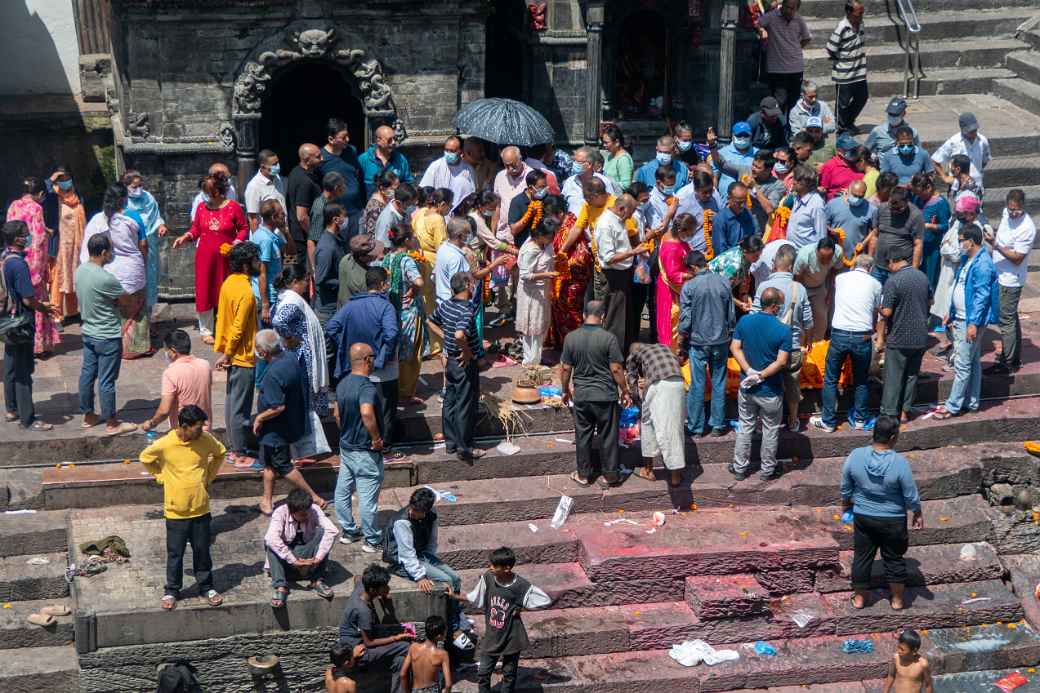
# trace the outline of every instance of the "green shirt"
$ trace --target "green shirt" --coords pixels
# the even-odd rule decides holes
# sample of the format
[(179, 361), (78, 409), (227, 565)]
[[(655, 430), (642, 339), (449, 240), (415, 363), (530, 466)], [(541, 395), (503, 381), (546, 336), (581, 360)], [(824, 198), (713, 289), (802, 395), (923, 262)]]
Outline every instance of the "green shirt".
[(841, 244), (836, 244), (832, 261), (827, 265), (821, 265), (817, 255), (818, 241), (804, 246), (797, 253), (792, 273), (797, 277), (804, 274), (804, 281), (801, 282), (807, 290), (822, 287), (830, 272), (842, 269), (843, 251)]
[(634, 165), (631, 155), (626, 152), (618, 156), (614, 157), (607, 156), (603, 170), (604, 174), (618, 183), (624, 189), (631, 185), (633, 179)]
[(101, 267), (91, 262), (86, 262), (77, 269), (74, 278), (74, 283), (79, 305), (82, 324), (82, 335), (97, 339), (106, 339), (121, 338), (122, 320), (115, 300), (124, 294), (123, 287), (117, 278)]

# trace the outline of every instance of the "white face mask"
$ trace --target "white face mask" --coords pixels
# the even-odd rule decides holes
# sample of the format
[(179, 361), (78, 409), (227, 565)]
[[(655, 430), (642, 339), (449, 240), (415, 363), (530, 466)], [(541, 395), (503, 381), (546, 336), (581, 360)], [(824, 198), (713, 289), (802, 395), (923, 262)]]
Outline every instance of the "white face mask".
[(896, 127), (900, 125), (903, 121), (903, 115), (897, 116), (888, 115), (887, 118), (888, 125), (891, 127)]

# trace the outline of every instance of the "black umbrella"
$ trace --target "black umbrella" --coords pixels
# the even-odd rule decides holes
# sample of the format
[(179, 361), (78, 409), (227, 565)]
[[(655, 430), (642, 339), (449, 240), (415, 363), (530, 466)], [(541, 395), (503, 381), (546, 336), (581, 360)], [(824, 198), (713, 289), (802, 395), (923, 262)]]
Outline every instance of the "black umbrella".
[(455, 116), (454, 123), (458, 131), (501, 145), (533, 146), (553, 142), (554, 132), (551, 126), (543, 116), (528, 105), (514, 100), (501, 98), (486, 98), (472, 102), (461, 109)]

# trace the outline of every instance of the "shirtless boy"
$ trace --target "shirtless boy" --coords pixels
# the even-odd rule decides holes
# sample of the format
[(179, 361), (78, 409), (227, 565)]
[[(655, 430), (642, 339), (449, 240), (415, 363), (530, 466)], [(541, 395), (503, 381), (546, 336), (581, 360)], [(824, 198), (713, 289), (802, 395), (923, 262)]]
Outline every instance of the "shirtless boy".
[[(445, 618), (435, 615), (426, 619), (425, 624), (426, 639), (419, 643), (412, 644), (401, 670), (402, 688), (403, 693), (449, 693), (453, 684), (448, 653), (437, 645), (444, 641), (446, 630)], [(443, 674), (443, 688), (439, 685)]]
[(327, 669), (325, 675), (325, 685), (327, 693), (358, 693), (356, 682), (348, 674), (357, 664), (359, 659), (364, 655), (365, 647), (362, 643), (352, 647), (348, 645), (338, 644), (331, 648), (330, 655), (332, 666)]
[(916, 631), (908, 629), (902, 632), (898, 638), (897, 650), (889, 669), (885, 682), (883, 693), (934, 693), (930, 668), (927, 659), (919, 654), (921, 639)]

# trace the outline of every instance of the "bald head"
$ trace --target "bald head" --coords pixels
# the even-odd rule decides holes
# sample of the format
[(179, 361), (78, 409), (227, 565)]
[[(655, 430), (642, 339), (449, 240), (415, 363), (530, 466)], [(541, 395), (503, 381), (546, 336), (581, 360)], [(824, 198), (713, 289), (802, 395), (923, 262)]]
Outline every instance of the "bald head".
[(637, 207), (638, 203), (636, 199), (631, 195), (626, 193), (617, 197), (614, 205), (613, 210), (621, 219), (628, 219)]
[(208, 172), (210, 176), (220, 173), (227, 177), (230, 177), (230, 171), (229, 167), (225, 164), (221, 162), (215, 162), (209, 167)]
[(513, 166), (520, 162), (521, 158), (521, 154), (518, 147), (510, 145), (502, 149), (500, 154), (502, 162), (505, 166)]
[(375, 143), (378, 149), (385, 155), (392, 151), (396, 146), (395, 132), (393, 128), (384, 125), (379, 127), (375, 131)]
[(851, 183), (848, 189), (851, 195), (859, 197), (865, 197), (867, 189), (867, 187), (862, 178)]
[(763, 312), (776, 315), (784, 302), (784, 294), (778, 289), (770, 287), (764, 290), (760, 302), (761, 308)]
[(352, 373), (365, 376), (369, 375), (372, 369), (372, 361), (374, 357), (374, 352), (371, 346), (365, 343), (358, 342), (351, 345), (349, 351), (349, 356)]
[(300, 166), (306, 170), (310, 170), (317, 166), (320, 161), (320, 150), (317, 145), (310, 143), (305, 143), (300, 145), (298, 151), (298, 155)]

